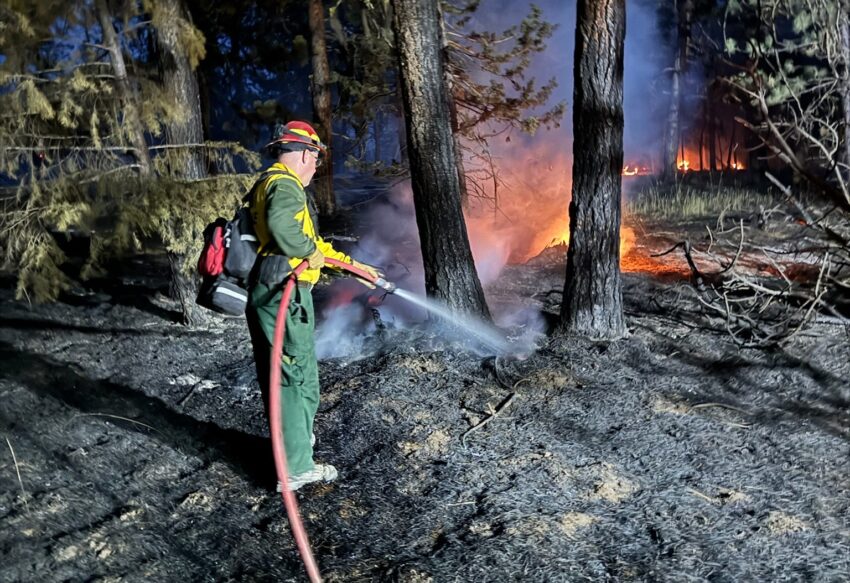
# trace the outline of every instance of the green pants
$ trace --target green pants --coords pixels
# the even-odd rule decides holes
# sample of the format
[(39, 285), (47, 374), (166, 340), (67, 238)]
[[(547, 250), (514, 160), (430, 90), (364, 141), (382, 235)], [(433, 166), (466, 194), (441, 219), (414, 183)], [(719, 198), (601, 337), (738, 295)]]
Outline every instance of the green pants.
[[(314, 419), (319, 403), (319, 381), (314, 339), (315, 315), (310, 289), (295, 286), (287, 313), (282, 360), (281, 393), (282, 424), (288, 470), (291, 476), (312, 470), (314, 466), (311, 439)], [(247, 311), (247, 319), (251, 336), (258, 376), (267, 416), (269, 415), (269, 379), (271, 348), (276, 318), (282, 295), (281, 286), (269, 287), (258, 283), (251, 291)]]

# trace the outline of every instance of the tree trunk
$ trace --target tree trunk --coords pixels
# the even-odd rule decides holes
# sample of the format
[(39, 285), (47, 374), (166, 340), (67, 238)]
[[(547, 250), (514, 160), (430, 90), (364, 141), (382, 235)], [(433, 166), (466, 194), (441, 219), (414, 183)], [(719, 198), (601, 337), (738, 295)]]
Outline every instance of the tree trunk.
[(670, 90), (670, 100), (668, 111), (664, 141), (664, 148), (662, 154), (662, 179), (669, 180), (675, 176), (677, 169), (677, 161), (678, 139), (680, 133), (679, 128), (680, 86), (681, 62), (681, 56), (677, 54), (672, 72)]
[(677, 51), (671, 79), (671, 95), (667, 123), (667, 131), (665, 138), (663, 157), (662, 177), (669, 179), (677, 173), (676, 155), (677, 143), (681, 135), (681, 88), (682, 78), (687, 67), (689, 56), (689, 47), (694, 7), (693, 0), (676, 0), (676, 7), (675, 11), (677, 27)]
[(325, 142), (328, 148), (326, 158), (316, 180), (315, 198), (320, 216), (331, 216), (335, 210), (335, 200), (333, 188), (332, 133), (332, 112), (330, 78), (330, 71), (325, 36), (325, 20), (322, 0), (309, 0), (308, 14), (311, 37), (312, 59), (312, 87), (314, 116), (320, 136)]
[(454, 83), (449, 69), (448, 48), (448, 42), (445, 27), (445, 23), (441, 13), (438, 8), (438, 15), (443, 44), (441, 52), (447, 97), (455, 159), (455, 164), (457, 168), (461, 205), (464, 209), (468, 203), (468, 190), (465, 172), (458, 111), (454, 96)]
[(437, 0), (394, 0), (394, 27), (399, 56), (399, 65), (414, 202), (423, 258), (427, 294), (442, 300), (452, 309), (489, 318), (489, 312), (473, 260), (461, 206), (459, 185), (441, 51), (442, 47)]
[[(186, 48), (181, 42), (179, 34), (181, 25), (188, 22), (188, 14), (181, 0), (159, 0), (158, 6), (160, 14), (156, 22), (164, 87), (169, 97), (182, 109), (180, 122), (168, 124), (165, 129), (166, 142), (171, 145), (191, 144), (202, 144), (204, 140), (200, 95), (197, 77), (189, 60)], [(182, 151), (180, 162), (172, 169), (177, 177), (190, 180), (203, 178), (206, 174), (202, 150), (196, 147), (189, 147)]]
[[(198, 80), (180, 36), (181, 24), (187, 23), (189, 16), (182, 0), (159, 0), (156, 22), (163, 81), (167, 94), (182, 111), (181, 120), (167, 125), (165, 129), (166, 142), (171, 145), (200, 144), (204, 143), (203, 121)], [(183, 323), (191, 327), (198, 326), (208, 321), (207, 313), (195, 303), (199, 288), (199, 278), (189, 266), (194, 259), (181, 254), (168, 252), (171, 275), (171, 297), (180, 303)], [(203, 178), (206, 174), (205, 158), (202, 150), (194, 146), (183, 149), (176, 149), (173, 153), (179, 160), (170, 167), (174, 177), (185, 180), (195, 180)]]
[(725, 170), (730, 170), (731, 168), (733, 154), (735, 147), (735, 143), (736, 123), (733, 121), (731, 124), (726, 162)]
[(109, 10), (106, 0), (94, 0), (103, 35), (103, 43), (110, 55), (113, 70), (120, 99), (124, 109), (124, 122), (128, 137), (134, 150), (134, 156), (139, 167), (140, 175), (148, 175), (151, 170), (151, 160), (139, 114), (137, 96), (130, 84), (127, 74), (123, 53), (114, 28), (112, 16)]
[(561, 315), (561, 330), (567, 333), (599, 339), (616, 339), (625, 336), (627, 331), (623, 314), (621, 278), (619, 264), (619, 244), (623, 155), (623, 82), (625, 19), (625, 0), (578, 0), (574, 76), (574, 100), (573, 123), (574, 130), (572, 199), (570, 203), (570, 237), (566, 278)]
[(845, 0), (841, 4), (841, 14), (839, 23), (841, 35), (841, 46), (843, 65), (843, 95), (844, 147), (844, 162), (848, 165), (848, 169), (844, 174), (846, 180), (850, 180), (850, 2)]
[(709, 170), (713, 173), (717, 171), (717, 126), (712, 101), (713, 97), (710, 93), (707, 103), (708, 128), (709, 166)]
[(705, 132), (706, 121), (705, 112), (705, 107), (703, 107), (703, 114), (700, 127), (699, 139), (698, 143), (699, 161), (699, 171), (704, 171), (704, 153), (703, 155)]

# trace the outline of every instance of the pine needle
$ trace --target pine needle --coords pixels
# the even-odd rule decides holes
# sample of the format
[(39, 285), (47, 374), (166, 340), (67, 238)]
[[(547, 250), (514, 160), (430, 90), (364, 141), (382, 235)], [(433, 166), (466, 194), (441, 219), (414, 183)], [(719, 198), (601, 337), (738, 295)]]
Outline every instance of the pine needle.
[(111, 414), (101, 413), (81, 413), (74, 416), (73, 418), (90, 416), (111, 418), (125, 421), (139, 425), (152, 430), (158, 433), (162, 433), (154, 427), (139, 421), (125, 417)]
[(18, 481), (22, 492), (22, 497), (27, 513), (29, 513), (29, 510), (27, 498), (27, 494), (23, 484), (18, 462), (12, 445), (8, 437), (5, 437), (6, 442), (10, 450), (14, 464), (17, 476)]

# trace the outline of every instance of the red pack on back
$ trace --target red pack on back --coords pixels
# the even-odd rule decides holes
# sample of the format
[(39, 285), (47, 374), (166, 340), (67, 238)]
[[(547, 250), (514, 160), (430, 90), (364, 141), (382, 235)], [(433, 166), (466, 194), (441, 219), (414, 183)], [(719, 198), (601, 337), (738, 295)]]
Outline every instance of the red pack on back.
[(220, 275), (224, 270), (224, 264), (226, 256), (225, 233), (227, 226), (227, 220), (220, 218), (206, 227), (204, 234), (204, 244), (198, 262), (198, 270), (201, 275), (214, 277)]

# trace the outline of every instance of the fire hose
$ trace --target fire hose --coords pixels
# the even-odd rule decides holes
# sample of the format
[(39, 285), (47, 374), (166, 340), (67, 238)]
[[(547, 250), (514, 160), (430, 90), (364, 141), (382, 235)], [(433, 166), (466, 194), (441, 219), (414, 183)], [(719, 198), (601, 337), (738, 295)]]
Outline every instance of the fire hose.
[[(303, 525), (294, 492), (288, 489), (288, 475), (282, 428), (280, 397), (281, 362), (286, 316), (297, 277), (308, 267), (307, 261), (303, 261), (294, 270), (289, 277), (285, 286), (276, 319), (272, 347), (269, 383), (269, 396), (270, 428), (274, 460), (277, 477), (281, 485), (281, 493), (296, 544), (305, 566), (310, 582), (317, 583), (321, 581), (319, 569), (312, 552), (308, 537)], [(395, 285), (380, 276), (376, 278), (367, 272), (352, 265), (330, 258), (325, 258), (325, 264), (345, 270), (362, 279), (390, 293), (395, 292)]]

